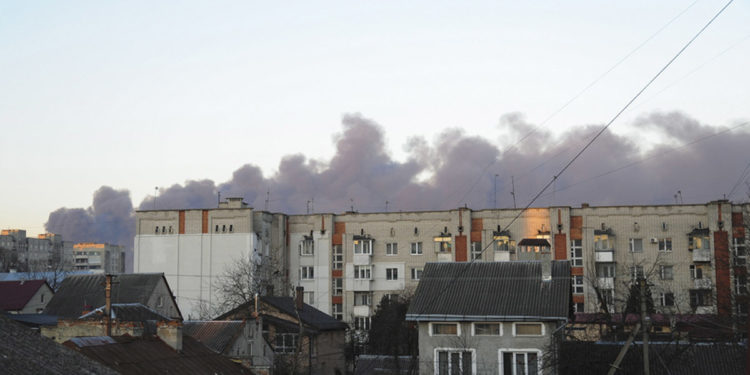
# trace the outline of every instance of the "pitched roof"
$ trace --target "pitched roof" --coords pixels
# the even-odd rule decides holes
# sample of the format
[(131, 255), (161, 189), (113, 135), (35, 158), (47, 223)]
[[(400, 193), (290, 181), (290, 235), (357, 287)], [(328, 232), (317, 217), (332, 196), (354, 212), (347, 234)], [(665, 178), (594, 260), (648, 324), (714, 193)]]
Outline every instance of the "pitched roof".
[[(119, 321), (138, 322), (147, 321), (151, 320), (156, 321), (166, 321), (173, 320), (162, 315), (146, 306), (139, 303), (127, 303), (125, 304), (112, 304), (111, 309), (111, 318), (121, 320)], [(79, 319), (98, 319), (102, 318), (104, 314), (105, 306), (101, 306), (86, 314), (82, 315)]]
[[(44, 310), (45, 314), (57, 315), (63, 318), (78, 318), (82, 313), (84, 306), (96, 307), (105, 305), (105, 274), (96, 274), (92, 275), (78, 275), (66, 277), (55, 295)], [(116, 276), (115, 283), (112, 289), (112, 303), (138, 303), (148, 306), (149, 299), (160, 282), (166, 283), (163, 273), (143, 273), (141, 274), (121, 274)]]
[[(304, 324), (320, 331), (337, 330), (344, 330), (348, 328), (347, 324), (338, 320), (308, 304), (303, 304), (303, 308), (300, 312), (300, 318)], [(280, 311), (291, 316), (296, 316), (295, 303), (294, 299), (290, 297), (261, 296), (259, 300), (276, 308)], [(249, 313), (251, 302), (247, 302), (216, 318), (216, 320), (221, 320), (236, 316), (244, 311)]]
[(47, 284), (45, 280), (31, 280), (25, 281), (0, 281), (0, 310), (11, 311), (22, 310), (39, 289)]
[(0, 366), (3, 373), (24, 375), (25, 374), (117, 374), (117, 372), (99, 363), (61, 345), (18, 323), (11, 320), (3, 314), (0, 315)]
[(232, 342), (234, 342), (245, 326), (245, 321), (185, 321), (183, 324), (183, 334), (192, 337), (200, 342), (210, 349), (218, 353), (223, 353)]
[[(715, 343), (671, 343), (649, 343), (650, 373), (656, 375), (668, 374), (735, 375), (745, 374), (747, 345), (741, 344)], [(561, 347), (559, 369), (559, 374), (604, 373), (610, 369), (610, 364), (614, 361), (624, 343), (564, 342)], [(630, 348), (620, 365), (620, 370), (615, 374), (629, 374), (642, 373), (643, 360), (641, 343), (637, 343)]]
[(252, 374), (249, 370), (243, 368), (229, 359), (213, 352), (193, 338), (183, 336), (182, 350), (178, 352), (171, 348), (157, 337), (137, 338), (129, 336), (76, 339), (68, 340), (64, 345), (71, 347), (90, 358), (102, 363), (124, 374), (144, 375), (151, 374)]
[(507, 262), (438, 263), (427, 263), (407, 313), (406, 320), (417, 321), (450, 321), (531, 320), (564, 320), (568, 316), (570, 300), (570, 269), (568, 261), (552, 261), (551, 268), (552, 280), (542, 281), (542, 261), (511, 261)]

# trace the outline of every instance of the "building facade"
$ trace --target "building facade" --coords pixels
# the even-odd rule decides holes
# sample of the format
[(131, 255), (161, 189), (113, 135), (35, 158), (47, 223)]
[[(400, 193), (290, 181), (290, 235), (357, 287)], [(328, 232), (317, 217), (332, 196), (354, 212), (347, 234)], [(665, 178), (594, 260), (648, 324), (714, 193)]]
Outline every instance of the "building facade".
[(229, 198), (214, 209), (136, 211), (136, 234), (134, 242), (134, 273), (163, 272), (174, 292), (178, 303), (186, 319), (196, 319), (213, 307), (221, 303), (218, 286), (227, 270), (238, 264), (248, 264), (257, 279), (270, 282), (262, 287), (265, 293), (284, 293), (288, 269), (285, 253), (286, 216), (253, 210), (244, 203), (241, 198)]
[[(425, 264), (429, 262), (486, 262), (533, 259), (543, 239), (548, 243), (553, 259), (570, 261), (574, 309), (578, 312), (599, 313), (605, 305), (610, 312), (622, 312), (631, 283), (638, 277), (648, 278), (656, 310), (667, 313), (713, 313), (723, 315), (743, 314), (747, 295), (747, 224), (750, 217), (750, 204), (734, 204), (727, 201), (715, 201), (703, 204), (611, 206), (593, 207), (588, 205), (517, 209), (473, 210), (466, 208), (443, 211), (288, 215), (260, 212), (244, 207), (245, 228), (255, 227), (259, 216), (264, 222), (243, 243), (223, 241), (224, 215), (235, 212), (227, 207), (207, 210), (139, 211), (135, 271), (201, 275), (202, 281), (181, 279), (177, 297), (201, 290), (203, 299), (209, 292), (209, 282), (234, 255), (213, 260), (209, 277), (206, 269), (218, 243), (222, 244), (222, 254), (249, 254), (259, 241), (270, 244), (277, 267), (275, 281), (286, 286), (276, 290), (275, 295), (287, 295), (292, 285), (305, 288), (305, 302), (361, 330), (369, 329), (370, 318), (382, 297), (400, 294), (412, 294), (418, 284)], [(186, 270), (186, 262), (192, 267), (204, 266), (204, 272)], [(197, 286), (184, 287), (190, 281)], [(191, 236), (202, 239), (185, 240)]]
[(90, 270), (96, 273), (117, 274), (124, 273), (125, 269), (125, 250), (124, 246), (115, 245), (104, 243), (78, 243), (74, 245), (74, 270)]
[(22, 229), (5, 229), (0, 232), (0, 270), (7, 273), (10, 269), (31, 272), (62, 271), (71, 270), (73, 265), (73, 243), (69, 241), (64, 241), (61, 235), (49, 233), (40, 234), (36, 237), (27, 237), (26, 231)]

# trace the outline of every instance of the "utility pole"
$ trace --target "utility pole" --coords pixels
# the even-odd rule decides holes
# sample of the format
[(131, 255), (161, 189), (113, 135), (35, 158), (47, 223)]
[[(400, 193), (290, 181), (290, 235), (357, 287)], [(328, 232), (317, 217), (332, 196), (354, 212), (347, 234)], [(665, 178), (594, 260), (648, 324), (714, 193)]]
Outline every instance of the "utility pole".
[(494, 174), (494, 184), (493, 203), (493, 208), (496, 209), (497, 209), (497, 180), (498, 174)]
[(513, 197), (514, 209), (518, 208), (516, 206), (515, 188), (514, 185), (514, 176), (510, 176), (512, 177), (512, 189), (511, 194)]
[(105, 278), (106, 282), (105, 287), (105, 311), (106, 333), (107, 336), (111, 336), (111, 300), (112, 278), (112, 274), (106, 274)]
[(648, 343), (649, 339), (650, 319), (647, 315), (647, 310), (645, 297), (646, 279), (644, 278), (638, 278), (639, 285), (640, 305), (642, 334), (643, 346), (643, 371), (644, 375), (650, 375), (649, 356), (649, 348)]

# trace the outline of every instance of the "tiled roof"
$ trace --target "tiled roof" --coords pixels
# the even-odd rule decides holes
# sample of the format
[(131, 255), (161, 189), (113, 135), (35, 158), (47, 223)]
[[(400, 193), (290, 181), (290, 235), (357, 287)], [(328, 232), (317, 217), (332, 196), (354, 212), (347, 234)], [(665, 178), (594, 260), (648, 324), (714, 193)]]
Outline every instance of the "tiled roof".
[[(746, 373), (746, 353), (747, 349), (746, 345), (719, 343), (672, 343), (649, 343), (650, 373), (656, 375), (676, 374), (685, 375), (695, 374), (708, 375), (738, 375)], [(624, 343), (564, 342), (561, 348), (559, 370), (560, 375), (575, 374), (602, 374), (607, 372), (617, 356)], [(635, 374), (642, 373), (643, 364), (642, 347), (639, 343), (630, 347), (620, 366), (620, 370), (615, 374)]]
[[(300, 314), (300, 318), (304, 324), (321, 331), (334, 330), (344, 330), (348, 328), (347, 324), (340, 321), (308, 304), (304, 304)], [(294, 299), (290, 297), (283, 297), (261, 296), (261, 301), (270, 305), (276, 308), (280, 311), (291, 316), (296, 316), (295, 305)], [(216, 320), (222, 320), (234, 316), (245, 311), (249, 314), (250, 310), (251, 302), (247, 302), (216, 318)]]
[(209, 348), (218, 353), (223, 353), (227, 348), (241, 333), (245, 325), (245, 321), (185, 321), (183, 324), (183, 331), (184, 335), (189, 336), (197, 340)]
[(101, 340), (94, 338), (88, 338), (84, 340), (69, 340), (64, 345), (71, 347), (85, 355), (114, 369), (122, 374), (144, 375), (153, 374), (220, 374), (224, 375), (239, 374), (252, 374), (249, 370), (243, 368), (229, 359), (213, 352), (203, 345), (190, 337), (183, 336), (182, 350), (178, 352), (171, 348), (157, 337), (141, 338), (136, 338), (129, 336), (107, 337)]
[[(112, 304), (111, 317), (120, 321), (135, 322), (139, 322), (152, 320), (157, 321), (167, 321), (171, 319), (162, 315), (155, 311), (139, 303), (127, 303), (125, 304)], [(104, 314), (105, 306), (101, 306), (90, 312), (80, 317), (80, 319), (101, 319)]]
[(31, 374), (117, 374), (117, 372), (99, 363), (61, 345), (18, 323), (11, 320), (4, 314), (0, 314), (0, 373), (22, 375)]
[(29, 301), (39, 289), (46, 284), (46, 280), (30, 280), (26, 281), (0, 281), (0, 310), (10, 311), (14, 311), (23, 309)]
[[(101, 274), (93, 275), (79, 275), (67, 277), (63, 282), (55, 295), (46, 307), (43, 313), (57, 315), (63, 318), (78, 318), (82, 313), (85, 306), (92, 308), (105, 305), (105, 275)], [(162, 273), (151, 273), (149, 274), (122, 274), (115, 277), (115, 283), (112, 289), (112, 303), (138, 303), (148, 306), (149, 299), (156, 288), (162, 280), (167, 283)]]
[(508, 320), (558, 320), (567, 318), (570, 304), (570, 269), (568, 261), (552, 261), (551, 268), (552, 280), (542, 281), (542, 261), (512, 261), (507, 262), (437, 263), (427, 263), (414, 296), (407, 312), (406, 319), (413, 321), (432, 321), (436, 320), (453, 321)]

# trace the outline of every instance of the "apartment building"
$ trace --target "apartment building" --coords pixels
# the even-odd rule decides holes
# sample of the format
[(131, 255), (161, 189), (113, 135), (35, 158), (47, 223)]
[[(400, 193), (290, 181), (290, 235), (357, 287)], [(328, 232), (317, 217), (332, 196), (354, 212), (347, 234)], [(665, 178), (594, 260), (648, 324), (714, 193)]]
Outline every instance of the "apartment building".
[(226, 271), (244, 260), (253, 267), (249, 270), (259, 280), (266, 281), (263, 292), (269, 294), (288, 294), (284, 288), (287, 284), (288, 261), (285, 257), (286, 251), (286, 216), (253, 210), (239, 198), (229, 198), (212, 209), (136, 211), (136, 235), (134, 241), (134, 273), (164, 273), (174, 293), (178, 304), (186, 319), (197, 319), (202, 311), (207, 311), (221, 303), (217, 288)]
[(77, 270), (90, 270), (96, 273), (117, 274), (124, 273), (125, 269), (125, 248), (122, 246), (104, 243), (78, 243), (74, 245), (74, 268)]
[(382, 297), (414, 293), (426, 262), (487, 262), (538, 259), (538, 253), (549, 250), (555, 260), (569, 260), (574, 306), (576, 312), (600, 312), (603, 304), (612, 312), (622, 312), (632, 282), (639, 277), (648, 278), (656, 308), (661, 312), (734, 314), (743, 313), (747, 294), (747, 225), (750, 215), (750, 204), (733, 204), (727, 201), (715, 201), (704, 204), (594, 207), (588, 205), (517, 209), (472, 210), (467, 207), (444, 211), (286, 215), (254, 211), (239, 200), (223, 202), (217, 210), (138, 211), (135, 272), (165, 272), (176, 291), (181, 308), (192, 299), (213, 301), (210, 289), (211, 282), (233, 258), (256, 253), (273, 255), (275, 295), (287, 295), (293, 286), (304, 286), (305, 302), (361, 330), (368, 329), (375, 309)]
[(64, 270), (72, 270), (73, 256), (73, 243), (69, 241), (64, 241), (61, 235), (49, 233), (40, 234), (36, 237), (28, 237), (26, 231), (22, 229), (5, 229), (0, 232), (0, 270), (5, 271), (12, 269), (24, 271), (39, 272), (47, 271), (51, 269)]

